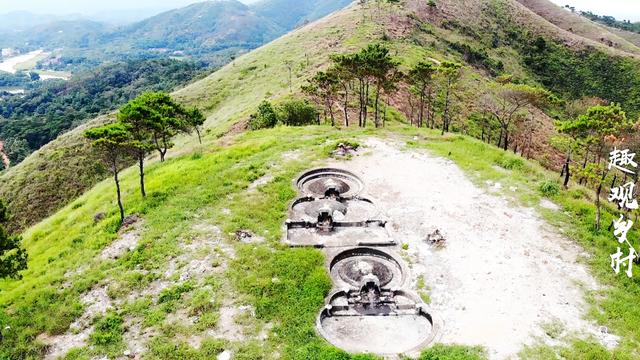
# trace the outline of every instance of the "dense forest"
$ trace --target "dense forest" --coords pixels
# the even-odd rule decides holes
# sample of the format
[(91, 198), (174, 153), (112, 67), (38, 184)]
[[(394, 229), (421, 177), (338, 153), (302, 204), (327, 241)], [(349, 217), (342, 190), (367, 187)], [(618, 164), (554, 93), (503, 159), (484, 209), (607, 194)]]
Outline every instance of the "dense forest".
[[(0, 88), (7, 87), (26, 87), (32, 85), (32, 81), (37, 81), (39, 78), (38, 74), (34, 73), (18, 72), (14, 74), (6, 72), (0, 71)], [(0, 96), (7, 96), (9, 93), (5, 94), (5, 91), (0, 90)]]
[[(155, 59), (112, 63), (82, 74), (70, 81), (52, 80), (31, 83), (31, 89), (24, 95), (5, 95), (0, 98), (0, 137), (5, 143), (5, 150), (13, 164), (19, 162), (30, 153), (54, 139), (61, 133), (73, 128), (95, 116), (115, 109), (145, 91), (169, 91), (194, 79), (203, 76), (209, 72), (201, 63), (168, 59)], [(23, 77), (11, 76), (6, 79), (18, 81)]]

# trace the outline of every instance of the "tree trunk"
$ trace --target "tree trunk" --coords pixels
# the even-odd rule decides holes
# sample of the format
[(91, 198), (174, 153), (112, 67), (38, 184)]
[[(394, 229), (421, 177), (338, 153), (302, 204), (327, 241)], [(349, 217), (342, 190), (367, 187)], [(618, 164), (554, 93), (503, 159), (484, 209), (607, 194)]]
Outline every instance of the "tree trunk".
[(121, 226), (124, 221), (124, 208), (122, 202), (120, 183), (119, 181), (117, 164), (115, 160), (113, 163), (113, 173), (117, 191), (117, 201), (119, 209), (120, 219), (120, 224)]
[(444, 135), (445, 131), (449, 131), (449, 97), (451, 82), (451, 80), (448, 80), (445, 95), (444, 111), (443, 116), (443, 122), (442, 135)]
[(610, 189), (615, 187), (617, 179), (617, 175), (614, 175), (614, 176), (611, 183), (610, 188)]
[(359, 82), (360, 83), (359, 90), (359, 125), (360, 127), (364, 126), (363, 123), (363, 114), (364, 90), (364, 80), (360, 79)]
[(349, 126), (348, 111), (348, 88), (346, 84), (343, 85), (345, 93), (344, 98), (344, 116), (345, 126), (347, 127)]
[(506, 151), (508, 150), (509, 140), (509, 136), (507, 128), (506, 130), (505, 128), (504, 135), (503, 149)]
[(382, 126), (385, 127), (386, 127), (387, 111), (387, 109), (389, 101), (389, 96), (387, 93), (386, 99), (383, 104), (384, 109), (383, 112), (383, 121)]
[[(413, 126), (414, 124), (414, 120), (415, 110), (411, 94), (409, 94), (408, 98), (407, 98), (409, 106), (409, 114), (410, 126)], [(417, 126), (417, 121), (416, 124)]]
[(432, 90), (430, 86), (428, 89), (427, 96), (427, 122), (429, 126), (433, 129), (433, 120), (434, 122), (432, 111), (433, 111), (432, 106), (432, 93), (431, 95)]
[(380, 128), (379, 109), (380, 86), (378, 84), (376, 87), (376, 92), (374, 104), (374, 112), (375, 110), (374, 119), (374, 124), (376, 128)]
[(328, 105), (331, 122), (331, 125), (332, 127), (335, 126), (335, 118), (333, 108), (333, 104), (331, 100), (329, 100), (329, 104)]
[(568, 158), (567, 161), (565, 165), (565, 174), (563, 186), (566, 188), (564, 189), (568, 188), (568, 185), (571, 174), (570, 173), (570, 163)]
[(363, 127), (366, 127), (366, 123), (368, 116), (368, 110), (369, 90), (369, 85), (367, 81), (365, 84), (365, 89), (363, 107)]
[(144, 176), (144, 153), (139, 153), (138, 155), (139, 169), (140, 185), (141, 193), (143, 197), (146, 197), (145, 183)]
[(200, 144), (202, 144), (201, 134), (200, 130), (198, 126), (196, 126), (195, 129), (196, 132), (198, 137), (199, 143)]
[(420, 95), (419, 108), (419, 112), (418, 127), (422, 127), (423, 126), (424, 118), (424, 107), (425, 97), (424, 90), (422, 90)]
[[(587, 147), (585, 150), (585, 154), (582, 166), (582, 169), (585, 169), (587, 165), (589, 156), (589, 146), (587, 146)], [(585, 178), (584, 176), (580, 178), (579, 183), (581, 186), (585, 180)]]
[(599, 183), (599, 185), (596, 192), (596, 198), (595, 202), (596, 208), (596, 230), (600, 230), (601, 224), (601, 218), (600, 199), (600, 195), (602, 188), (602, 183)]
[(601, 209), (600, 196), (605, 178), (606, 178), (606, 172), (603, 172), (603, 174), (599, 182), (596, 193), (595, 206), (596, 204), (596, 230), (600, 231), (601, 227)]

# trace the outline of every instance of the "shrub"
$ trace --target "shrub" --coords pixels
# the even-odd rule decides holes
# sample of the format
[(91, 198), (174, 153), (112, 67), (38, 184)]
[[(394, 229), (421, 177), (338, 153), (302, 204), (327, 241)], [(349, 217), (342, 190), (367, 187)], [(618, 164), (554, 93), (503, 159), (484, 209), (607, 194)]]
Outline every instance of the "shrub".
[(545, 180), (540, 184), (539, 189), (539, 190), (543, 196), (548, 197), (552, 197), (559, 194), (560, 190), (560, 186), (557, 182), (553, 181)]
[(180, 284), (163, 290), (160, 294), (158, 300), (159, 305), (160, 304), (180, 300), (183, 294), (188, 292), (193, 289), (193, 285), (187, 281), (186, 283)]
[(433, 0), (429, 0), (427, 4), (429, 4), (427, 5), (433, 8), (436, 7), (436, 2)]
[(495, 161), (496, 164), (501, 167), (508, 170), (519, 170), (523, 168), (524, 166), (524, 162), (522, 159), (515, 157), (505, 155), (501, 155), (503, 156), (498, 157)]
[(264, 128), (271, 128), (275, 126), (278, 120), (276, 113), (271, 103), (265, 100), (260, 104), (256, 113), (251, 115), (249, 122), (249, 126), (251, 130), (256, 130)]
[(306, 100), (292, 98), (283, 102), (279, 107), (278, 120), (285, 125), (294, 126), (302, 126), (316, 124), (318, 121), (318, 112), (315, 107)]
[(118, 314), (112, 313), (108, 313), (96, 323), (94, 332), (90, 335), (90, 340), (93, 345), (102, 346), (111, 346), (118, 345), (122, 341), (123, 325), (123, 320)]

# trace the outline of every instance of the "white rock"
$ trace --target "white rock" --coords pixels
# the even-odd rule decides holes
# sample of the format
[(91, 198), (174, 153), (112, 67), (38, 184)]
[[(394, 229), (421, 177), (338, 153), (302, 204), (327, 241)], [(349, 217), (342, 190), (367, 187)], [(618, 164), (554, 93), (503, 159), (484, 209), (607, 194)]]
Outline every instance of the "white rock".
[(225, 350), (217, 356), (217, 360), (230, 360), (231, 358), (232, 353), (228, 350)]

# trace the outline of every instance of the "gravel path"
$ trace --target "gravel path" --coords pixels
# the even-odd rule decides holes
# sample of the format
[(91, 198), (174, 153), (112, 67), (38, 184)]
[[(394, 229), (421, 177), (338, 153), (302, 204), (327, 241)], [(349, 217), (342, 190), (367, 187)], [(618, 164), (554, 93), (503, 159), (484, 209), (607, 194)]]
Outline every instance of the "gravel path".
[[(586, 254), (579, 246), (566, 239), (544, 222), (534, 209), (513, 206), (505, 199), (473, 184), (453, 162), (418, 151), (401, 151), (399, 145), (371, 138), (366, 141), (367, 148), (349, 162), (336, 161), (330, 165), (345, 168), (359, 175), (366, 185), (365, 194), (372, 198), (389, 220), (393, 234), (399, 243), (407, 244), (413, 279), (422, 274), (431, 296), (431, 306), (445, 322), (439, 342), (486, 346), (491, 359), (513, 358), (524, 346), (538, 340), (555, 345), (559, 341), (544, 333), (545, 324), (562, 324), (559, 338), (567, 335), (592, 336), (610, 348), (617, 344), (617, 337), (608, 334), (593, 323), (584, 319), (585, 305), (583, 289), (596, 289), (598, 284), (576, 257)], [(425, 242), (426, 236), (437, 229), (446, 237), (446, 247), (437, 250)]]

